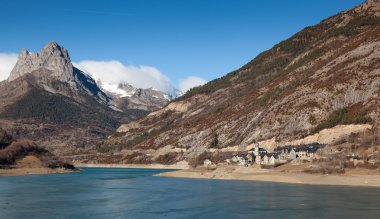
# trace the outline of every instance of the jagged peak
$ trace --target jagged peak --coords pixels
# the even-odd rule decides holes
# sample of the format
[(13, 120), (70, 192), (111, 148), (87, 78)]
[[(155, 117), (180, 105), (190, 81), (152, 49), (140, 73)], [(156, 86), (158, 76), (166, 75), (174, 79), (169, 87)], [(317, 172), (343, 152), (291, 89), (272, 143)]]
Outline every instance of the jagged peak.
[(43, 68), (52, 71), (52, 76), (56, 77), (60, 80), (66, 82), (72, 80), (73, 67), (67, 50), (63, 47), (59, 45), (55, 42), (50, 42), (41, 49), (39, 53), (34, 53), (30, 52), (24, 48), (18, 58), (18, 60), (15, 66), (11, 72), (8, 81), (11, 81), (19, 77), (37, 70)]
[(52, 41), (50, 42), (44, 46), (44, 48), (51, 47), (58, 47), (60, 46), (56, 43), (58, 42)]
[(70, 60), (70, 58), (67, 50), (63, 47), (57, 44), (57, 43), (53, 41), (51, 42), (50, 42), (43, 47), (39, 53), (41, 56), (46, 55), (52, 54), (56, 51), (58, 51), (58, 54), (63, 56), (65, 58), (69, 60)]
[(23, 48), (21, 53), (21, 57), (25, 59), (29, 53), (29, 51), (28, 51), (24, 48)]

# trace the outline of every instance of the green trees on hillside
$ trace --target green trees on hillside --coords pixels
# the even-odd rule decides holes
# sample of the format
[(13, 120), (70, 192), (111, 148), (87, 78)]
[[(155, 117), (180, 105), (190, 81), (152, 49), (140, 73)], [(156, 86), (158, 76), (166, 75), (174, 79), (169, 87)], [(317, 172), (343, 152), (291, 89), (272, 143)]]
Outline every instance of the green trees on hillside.
[(344, 108), (333, 111), (328, 118), (315, 127), (312, 131), (312, 133), (316, 133), (324, 129), (333, 127), (340, 124), (364, 124), (372, 122), (372, 120), (370, 117), (366, 116), (367, 112), (366, 110), (362, 110), (356, 113), (355, 112), (353, 116), (349, 116), (349, 111), (347, 108)]
[[(85, 104), (78, 103), (60, 94), (54, 94), (41, 90), (33, 89), (18, 101), (6, 108), (6, 110), (0, 114), (0, 117), (4, 118), (21, 119), (33, 119), (56, 124), (60, 124), (73, 125), (84, 128), (96, 126), (96, 127), (100, 127), (106, 130), (112, 130), (119, 125), (119, 118), (114, 115), (118, 112), (113, 112), (106, 107), (99, 104), (94, 100), (89, 97), (88, 98), (84, 97)], [(119, 117), (121, 117), (120, 113)]]

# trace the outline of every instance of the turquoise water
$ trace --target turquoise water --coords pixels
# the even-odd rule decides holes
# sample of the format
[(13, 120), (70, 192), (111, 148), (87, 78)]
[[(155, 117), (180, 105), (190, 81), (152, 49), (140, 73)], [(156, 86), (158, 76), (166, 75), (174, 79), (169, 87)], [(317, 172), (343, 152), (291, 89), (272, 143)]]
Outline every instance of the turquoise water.
[(41, 175), (14, 177), (0, 177), (0, 219), (19, 218), (150, 218), (283, 218), (380, 218), (380, 189), (347, 187), (298, 185), (258, 182), (183, 179), (152, 177), (153, 174), (159, 173), (166, 170), (138, 169), (115, 169), (89, 168), (83, 172), (77, 173), (51, 175)]

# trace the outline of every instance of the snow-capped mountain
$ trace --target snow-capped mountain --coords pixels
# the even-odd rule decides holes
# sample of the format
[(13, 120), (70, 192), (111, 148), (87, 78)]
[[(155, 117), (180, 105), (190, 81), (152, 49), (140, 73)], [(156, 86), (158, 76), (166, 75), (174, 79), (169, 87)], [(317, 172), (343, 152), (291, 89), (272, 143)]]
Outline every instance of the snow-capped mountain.
[[(18, 136), (40, 141), (44, 145), (50, 147), (52, 141), (60, 140), (58, 145), (77, 148), (95, 145), (96, 139), (104, 137), (115, 130), (121, 122), (131, 121), (137, 119), (151, 111), (159, 109), (164, 106), (171, 100), (171, 96), (153, 89), (139, 89), (125, 83), (116, 85), (99, 82), (88, 74), (72, 65), (68, 51), (63, 47), (54, 42), (50, 42), (37, 53), (23, 49), (8, 79), (0, 83), (0, 125), (5, 124)], [(27, 124), (38, 124), (38, 126), (31, 126)], [(21, 133), (29, 133), (26, 137)]]

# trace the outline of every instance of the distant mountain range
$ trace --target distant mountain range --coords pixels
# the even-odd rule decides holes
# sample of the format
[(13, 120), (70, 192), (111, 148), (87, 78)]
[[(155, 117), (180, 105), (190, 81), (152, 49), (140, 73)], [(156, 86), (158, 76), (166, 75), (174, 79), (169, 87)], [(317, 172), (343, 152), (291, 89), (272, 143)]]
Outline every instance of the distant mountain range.
[(148, 163), (153, 162), (172, 163), (191, 159), (206, 151), (226, 151), (245, 147), (259, 141), (266, 147), (273, 147), (310, 136), (323, 130), (342, 124), (371, 124), (375, 128), (380, 125), (380, 0), (370, 0), (352, 9), (323, 20), (319, 24), (306, 28), (262, 53), (241, 68), (206, 84), (192, 89), (163, 108), (135, 121), (121, 125), (116, 133), (97, 146), (99, 152), (122, 152), (123, 156), (114, 157), (113, 162), (128, 163)]
[(95, 142), (113, 132), (121, 122), (132, 121), (152, 111), (162, 108), (174, 97), (152, 88), (148, 89), (135, 88), (128, 84), (121, 84), (115, 85), (102, 83), (101, 81), (95, 81), (92, 77), (72, 65), (68, 51), (63, 47), (54, 42), (50, 42), (36, 54), (23, 49), (14, 68), (11, 72), (7, 80), (0, 82), (0, 110), (1, 126), (9, 131), (16, 137), (25, 137), (39, 142), (43, 145), (49, 145), (53, 142), (58, 142), (58, 146), (54, 148), (59, 151), (68, 149), (67, 154), (79, 148), (85, 149), (89, 146), (93, 146)]

